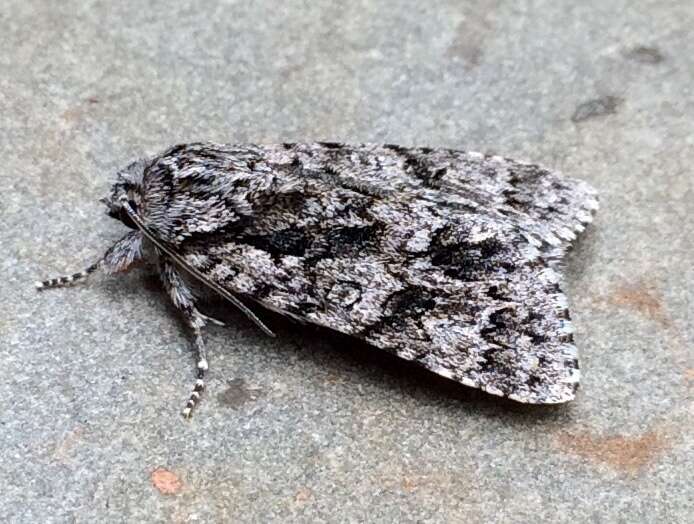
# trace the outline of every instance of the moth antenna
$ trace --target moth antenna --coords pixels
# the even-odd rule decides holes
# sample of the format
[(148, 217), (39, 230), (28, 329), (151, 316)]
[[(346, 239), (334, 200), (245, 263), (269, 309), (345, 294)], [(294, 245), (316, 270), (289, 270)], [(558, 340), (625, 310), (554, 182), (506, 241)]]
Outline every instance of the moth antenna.
[(51, 288), (67, 287), (77, 282), (85, 279), (99, 268), (103, 261), (101, 258), (100, 260), (92, 264), (81, 271), (70, 275), (66, 275), (42, 281), (35, 282), (36, 289), (40, 291)]
[(158, 248), (165, 253), (182, 268), (201, 282), (219, 294), (230, 302), (242, 312), (266, 334), (274, 338), (274, 334), (251, 310), (236, 297), (214, 282), (208, 279), (195, 268), (191, 266), (164, 243), (160, 240), (147, 228), (134, 211), (130, 205), (128, 199), (125, 195), (121, 195), (119, 202), (130, 218), (142, 233)]

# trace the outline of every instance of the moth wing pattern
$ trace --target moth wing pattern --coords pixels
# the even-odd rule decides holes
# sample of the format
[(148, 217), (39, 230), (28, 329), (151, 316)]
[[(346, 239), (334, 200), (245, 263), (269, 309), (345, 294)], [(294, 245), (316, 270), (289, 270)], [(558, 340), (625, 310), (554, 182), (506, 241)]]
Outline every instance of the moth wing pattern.
[[(425, 197), (463, 206), (480, 213), (489, 213), (491, 217), (514, 223), (546, 246), (566, 248), (592, 219), (592, 215), (599, 205), (594, 189), (581, 180), (565, 177), (541, 166), (496, 155), (448, 149), (412, 148), (393, 145), (363, 144), (356, 146), (326, 143), (320, 144), (295, 144), (289, 151), (309, 173), (328, 169), (341, 183), (377, 193), (397, 191), (417, 191)], [(266, 154), (280, 157), (288, 155), (285, 147), (264, 146)]]
[[(290, 255), (278, 257), (274, 246), (267, 250), (247, 244), (231, 243), (221, 244), (211, 251), (211, 258), (189, 254), (187, 260), (235, 293), (253, 298), (271, 310), (356, 337), (407, 360), (411, 360), (440, 375), (494, 394), (529, 403), (557, 403), (573, 399), (579, 378), (577, 354), (565, 296), (561, 290), (558, 273), (539, 256), (539, 251), (520, 238), (510, 240), (504, 232), (483, 230), (479, 242), (459, 239), (470, 230), (451, 227), (444, 233), (450, 239), (430, 238), (434, 247), (415, 256), (398, 251), (384, 252), (383, 244), (374, 239), (349, 235), (350, 244), (341, 244), (342, 255), (306, 262)], [(503, 271), (491, 272), (496, 263), (504, 265)], [(400, 256), (409, 257), (410, 265), (403, 264)]]
[[(551, 236), (551, 231), (584, 224), (591, 218), (580, 211), (592, 208), (593, 193), (574, 182), (575, 188), (543, 169), (502, 160), (510, 173), (502, 177), (503, 169), (487, 166), (487, 176), (470, 169), (449, 183), (424, 182), (424, 168), (415, 176), (408, 173), (407, 158), (418, 158), (415, 150), (392, 150), (387, 146), (347, 146), (327, 144), (294, 144), (286, 146), (221, 146), (228, 152), (239, 149), (245, 156), (233, 172), (224, 167), (217, 172), (205, 161), (209, 175), (234, 195), (235, 204), (248, 213), (234, 229), (227, 222), (217, 230), (208, 223), (206, 235), (187, 236), (190, 226), (181, 220), (172, 237), (188, 239), (176, 246), (186, 261), (220, 286), (290, 317), (323, 326), (351, 335), (469, 386), (527, 403), (557, 403), (572, 399), (580, 377), (566, 298), (560, 287), (560, 276), (552, 264), (566, 246)], [(544, 211), (545, 229), (537, 228), (528, 214), (519, 210), (506, 220), (497, 210), (509, 202), (509, 194), (536, 195), (538, 202), (523, 202), (539, 216)], [(206, 184), (194, 167), (199, 160), (191, 160), (187, 169), (176, 169), (171, 178), (192, 192), (196, 183)], [(446, 150), (439, 154), (446, 159), (470, 156)], [(555, 198), (556, 207), (545, 206), (553, 191), (567, 195)], [(496, 186), (510, 187), (516, 171), (521, 171), (514, 188), (502, 190)], [(429, 174), (444, 162), (429, 160)], [(436, 157), (437, 150), (425, 150), (424, 157)], [(484, 157), (472, 155), (474, 163)]]

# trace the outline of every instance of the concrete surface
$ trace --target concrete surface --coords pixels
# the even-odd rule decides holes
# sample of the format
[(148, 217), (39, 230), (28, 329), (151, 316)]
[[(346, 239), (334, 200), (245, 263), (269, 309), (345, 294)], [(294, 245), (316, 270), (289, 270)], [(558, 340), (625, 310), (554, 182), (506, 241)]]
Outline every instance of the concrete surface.
[[(275, 521), (390, 522), (692, 522), (694, 518), (693, 352), (694, 230), (694, 4), (691, 0), (347, 2), (141, 2), (5, 0), (0, 18), (0, 137), (1, 349), (2, 445), (0, 513), (7, 522), (266, 522)], [(104, 215), (99, 202), (115, 170), (139, 155), (192, 139), (265, 142), (322, 139), (461, 147), (535, 160), (591, 182), (600, 190), (603, 208), (569, 260), (568, 281), (584, 378), (577, 401), (564, 407), (529, 409), (460, 387), (344, 339), (304, 329), (270, 316), (279, 337), (271, 341), (235, 312), (221, 313), (233, 326), (209, 332), (212, 369), (208, 395), (191, 423), (178, 417), (191, 383), (193, 361), (177, 318), (146, 270), (118, 278), (96, 278), (88, 285), (38, 295), (30, 285), (36, 279), (75, 270), (105, 250), (125, 229)]]

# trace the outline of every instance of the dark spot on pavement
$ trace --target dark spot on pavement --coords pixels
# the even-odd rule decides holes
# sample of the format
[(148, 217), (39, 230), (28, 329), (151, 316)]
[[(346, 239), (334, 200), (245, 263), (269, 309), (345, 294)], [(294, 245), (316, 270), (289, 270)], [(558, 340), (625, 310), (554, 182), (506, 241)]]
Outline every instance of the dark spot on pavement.
[(492, 26), (488, 18), (489, 12), (488, 7), (477, 7), (470, 3), (464, 7), (465, 12), (463, 21), (458, 24), (454, 38), (446, 52), (446, 57), (456, 60), (462, 59), (467, 68), (474, 68), (480, 64), (483, 56), (485, 40), (492, 30)]
[(577, 123), (594, 118), (617, 113), (617, 108), (623, 103), (623, 99), (609, 95), (599, 98), (590, 100), (578, 105), (574, 113), (571, 118), (573, 122)]
[(154, 292), (162, 292), (162, 286), (161, 281), (159, 276), (153, 273), (148, 272), (143, 276), (141, 281), (143, 286), (147, 291)]
[(646, 64), (657, 64), (663, 62), (665, 58), (659, 49), (655, 47), (642, 46), (638, 46), (628, 50), (625, 54), (626, 58), (638, 62)]
[(245, 380), (241, 378), (239, 378), (227, 381), (227, 388), (216, 396), (219, 403), (229, 408), (236, 409), (247, 403), (257, 400), (261, 395), (261, 389), (249, 387)]

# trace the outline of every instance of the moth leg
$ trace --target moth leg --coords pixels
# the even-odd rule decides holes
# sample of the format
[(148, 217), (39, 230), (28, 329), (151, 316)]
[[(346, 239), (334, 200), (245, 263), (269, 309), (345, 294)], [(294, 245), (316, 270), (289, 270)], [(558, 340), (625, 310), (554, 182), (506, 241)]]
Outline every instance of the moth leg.
[(175, 306), (182, 314), (185, 322), (193, 334), (193, 347), (196, 353), (197, 362), (196, 366), (197, 376), (194, 387), (182, 413), (184, 417), (189, 418), (198, 402), (205, 387), (204, 379), (209, 367), (206, 354), (206, 350), (202, 334), (202, 330), (207, 321), (219, 322), (201, 313), (195, 306), (196, 299), (187, 284), (181, 277), (174, 264), (164, 258), (160, 264), (160, 275), (165, 288)]
[(86, 279), (89, 275), (97, 270), (102, 263), (102, 258), (100, 260), (90, 265), (81, 271), (72, 274), (35, 282), (35, 286), (37, 290), (42, 290), (52, 288), (66, 287), (78, 281)]
[(41, 290), (68, 286), (76, 282), (83, 280), (98, 269), (102, 269), (108, 274), (112, 274), (127, 271), (137, 262), (143, 258), (142, 245), (142, 235), (136, 231), (128, 233), (111, 246), (101, 258), (87, 267), (83, 270), (79, 272), (42, 281), (35, 283), (37, 290)]
[(225, 327), (226, 325), (224, 322), (212, 317), (200, 313), (201, 317), (206, 321), (210, 322), (218, 326)]

